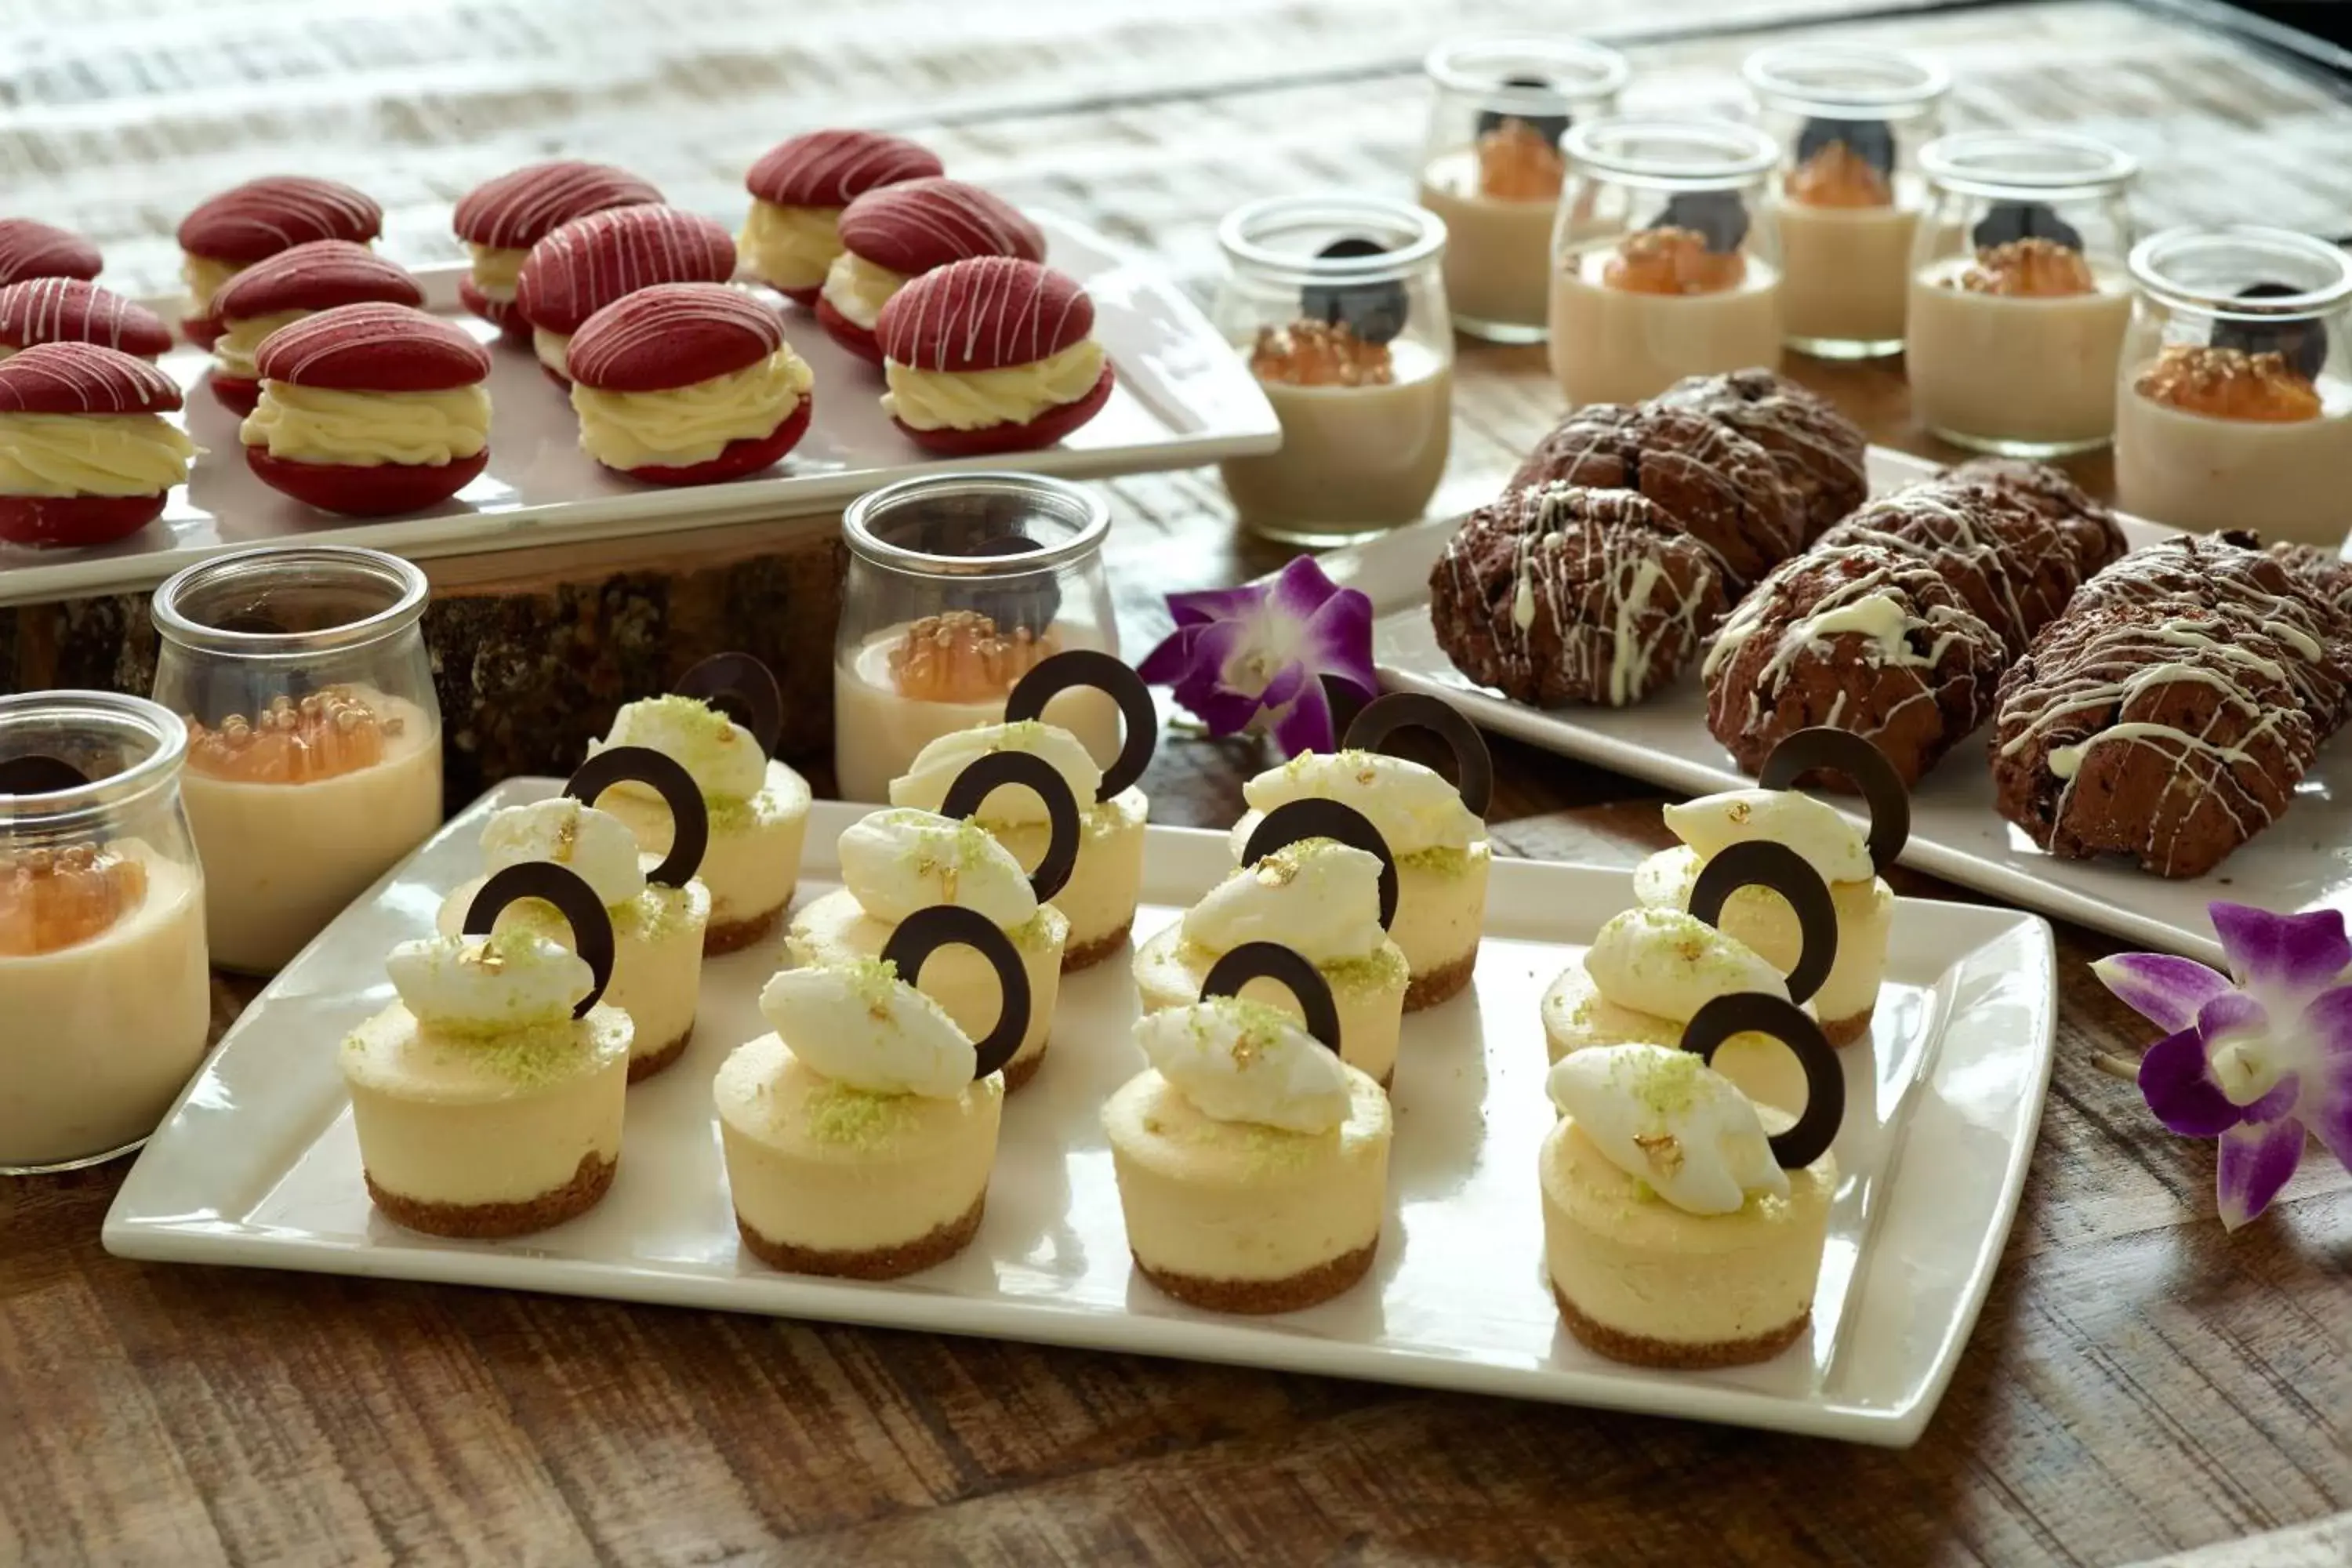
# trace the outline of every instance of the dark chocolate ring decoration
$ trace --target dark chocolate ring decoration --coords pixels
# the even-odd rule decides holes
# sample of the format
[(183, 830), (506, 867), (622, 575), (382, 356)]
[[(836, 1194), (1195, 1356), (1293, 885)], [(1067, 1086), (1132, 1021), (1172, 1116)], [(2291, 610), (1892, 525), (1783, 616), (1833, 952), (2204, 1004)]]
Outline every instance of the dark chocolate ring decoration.
[(59, 757), (45, 753), (34, 753), (0, 761), (0, 795), (44, 795), (81, 788), (92, 782), (79, 768)]
[(1861, 734), (1826, 726), (1815, 726), (1793, 731), (1775, 746), (1759, 774), (1759, 784), (1768, 788), (1785, 789), (1810, 772), (1819, 770), (1843, 774), (1864, 797), (1870, 807), (1869, 847), (1874, 869), (1882, 873), (1895, 863), (1906, 843), (1911, 825), (1908, 790), (1884, 752)]
[(1149, 688), (1129, 666), (1110, 654), (1092, 649), (1072, 649), (1056, 654), (1034, 666), (1013, 689), (1004, 705), (1006, 722), (1038, 721), (1051, 699), (1069, 688), (1084, 686), (1103, 691), (1119, 706), (1124, 721), (1124, 738), (1119, 756), (1104, 773), (1096, 799), (1107, 802), (1139, 781), (1156, 749), (1159, 722)]
[(1807, 1085), (1807, 1099), (1795, 1126), (1768, 1140), (1776, 1161), (1785, 1170), (1809, 1166), (1831, 1147), (1843, 1118), (1846, 1094), (1843, 1073), (1836, 1054), (1813, 1019), (1793, 1004), (1764, 993), (1747, 992), (1722, 995), (1704, 1005), (1685, 1026), (1679, 1044), (1711, 1065), (1718, 1047), (1736, 1035), (1753, 1031), (1780, 1039), (1794, 1052), (1803, 1068)]
[(615, 956), (614, 938), (609, 914), (584, 879), (567, 868), (544, 860), (508, 866), (487, 879), (478, 891), (467, 910), (461, 931), (467, 935), (488, 935), (493, 931), (497, 917), (510, 904), (527, 899), (538, 899), (553, 905), (570, 924), (577, 954), (591, 966), (593, 982), (590, 992), (574, 1006), (573, 1018), (583, 1018), (601, 998), (610, 982)]
[(1790, 999), (1801, 1004), (1815, 994), (1832, 968), (1838, 944), (1837, 913), (1827, 886), (1812, 866), (1786, 844), (1759, 840), (1732, 844), (1707, 860), (1693, 886), (1688, 912), (1711, 926), (1718, 925), (1722, 910), (1732, 893), (1749, 885), (1769, 889), (1786, 900), (1799, 921), (1801, 935), (1801, 955), (1786, 981)]
[(682, 888), (698, 870), (706, 855), (709, 839), (709, 810), (698, 785), (684, 766), (661, 752), (643, 746), (614, 746), (596, 752), (573, 772), (564, 787), (564, 795), (592, 807), (611, 786), (626, 781), (649, 784), (662, 795), (672, 817), (673, 843), (667, 855), (647, 876), (648, 881), (672, 888)]
[(953, 905), (933, 905), (915, 911), (898, 923), (879, 956), (895, 966), (899, 978), (910, 987), (918, 984), (922, 965), (940, 947), (965, 945), (979, 952), (994, 968), (1001, 985), (1000, 1016), (987, 1037), (976, 1043), (975, 1082), (1003, 1068), (1016, 1053), (1028, 1028), (1033, 1003), (1028, 978), (1019, 952), (1003, 931), (979, 911)]
[(1379, 889), (1380, 923), (1384, 931), (1391, 928), (1400, 898), (1399, 873), (1392, 853), (1374, 825), (1364, 815), (1339, 802), (1318, 797), (1305, 797), (1284, 804), (1264, 816), (1250, 835), (1241, 858), (1244, 866), (1254, 866), (1266, 855), (1306, 839), (1327, 838), (1374, 854), (1380, 860)]
[(1477, 728), (1451, 704), (1426, 693), (1393, 692), (1379, 697), (1360, 710), (1349, 725), (1342, 743), (1343, 749), (1380, 751), (1383, 741), (1397, 730), (1417, 728), (1429, 731), (1445, 742), (1455, 757), (1458, 792), (1472, 815), (1484, 818), (1491, 803), (1494, 778), (1491, 754)]
[(1262, 977), (1276, 980), (1288, 989), (1300, 1005), (1307, 1032), (1337, 1055), (1342, 1050), (1339, 1020), (1328, 983), (1312, 963), (1295, 950), (1273, 942), (1244, 942), (1219, 957), (1202, 984), (1202, 1000), (1218, 996), (1236, 997), (1249, 980)]
[(1029, 879), (1035, 897), (1041, 903), (1049, 900), (1066, 885), (1075, 868), (1079, 844), (1080, 825), (1077, 804), (1066, 782), (1048, 762), (1034, 753), (1004, 751), (987, 753), (967, 765), (950, 784), (939, 814), (955, 819), (971, 818), (996, 787), (1018, 785), (1029, 787), (1046, 805), (1050, 825), (1049, 847)]
[(672, 688), (674, 694), (698, 698), (750, 730), (759, 742), (763, 758), (772, 755), (781, 732), (782, 695), (773, 674), (762, 661), (747, 653), (729, 652), (709, 656), (690, 668)]

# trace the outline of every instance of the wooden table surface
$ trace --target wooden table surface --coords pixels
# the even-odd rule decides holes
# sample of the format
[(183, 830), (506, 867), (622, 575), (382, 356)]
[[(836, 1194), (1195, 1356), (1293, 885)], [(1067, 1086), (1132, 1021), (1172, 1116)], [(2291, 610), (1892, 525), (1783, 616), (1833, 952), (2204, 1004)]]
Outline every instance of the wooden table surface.
[[(2232, 1237), (2213, 1218), (2211, 1147), (2169, 1138), (2095, 1056), (2137, 1050), (2149, 1033), (2084, 970), (2113, 944), (2062, 926), (2059, 1061), (2022, 1206), (1990, 1300), (1940, 1411), (1916, 1448), (1894, 1453), (1644, 1418), (1109, 1355), (497, 1292), (121, 1262), (97, 1246), (120, 1169), (0, 1185), (0, 1563), (970, 1563), (2130, 1562), (2189, 1551), (2194, 1562), (2352, 1563), (2352, 1182), (2313, 1161), (2269, 1216)], [(1328, 9), (1264, 1), (796, 7), (488, 5), (325, 5), (297, 25), (284, 9), (95, 0), (104, 40), (0, 16), (0, 161), (24, 209), (89, 224), (132, 276), (162, 282), (172, 216), (202, 189), (279, 161), (289, 140), (393, 197), (394, 250), (434, 257), (447, 197), (525, 149), (611, 150), (721, 211), (734, 171), (782, 124), (851, 118), (922, 123), (954, 167), (1150, 244), (1188, 283), (1211, 275), (1213, 219), (1241, 196), (1318, 183), (1404, 186), (1423, 110), (1412, 58), (1447, 27), (1538, 23), (1541, 5), (1392, 0)], [(2074, 4), (1885, 16), (1830, 27), (1935, 51), (1957, 68), (1959, 123), (2063, 122), (2125, 140), (2149, 161), (2142, 218), (2254, 216), (2337, 235), (2352, 229), (2352, 110), (2342, 95), (2242, 45), (2124, 5)], [(1238, 581), (1282, 559), (1237, 537), (1212, 472), (1119, 481), (1111, 560), (1131, 653), (1162, 631), (1161, 590)], [(1494, 837), (1513, 853), (1626, 866), (1664, 839), (1650, 789), (1502, 742)], [(1592, 0), (1579, 17), (1628, 37), (1662, 21), (1691, 35), (1633, 47), (1646, 101), (1727, 101), (1726, 67), (1755, 41), (1704, 29), (1858, 10), (1840, 0)], [(1455, 458), (1440, 506), (1481, 500), (1559, 411), (1539, 353), (1464, 345)], [(1222, 826), (1266, 754), (1250, 743), (1173, 739), (1146, 781), (1160, 821)], [(1890, 443), (1921, 450), (1896, 365), (1835, 372), (1796, 366)]]

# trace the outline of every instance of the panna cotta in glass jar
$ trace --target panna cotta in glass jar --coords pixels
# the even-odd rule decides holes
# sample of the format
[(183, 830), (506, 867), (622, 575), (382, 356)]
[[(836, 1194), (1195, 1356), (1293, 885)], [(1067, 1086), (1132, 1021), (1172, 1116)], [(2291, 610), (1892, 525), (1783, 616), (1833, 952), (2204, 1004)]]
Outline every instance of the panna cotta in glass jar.
[(1916, 415), (1935, 435), (1965, 447), (2014, 457), (2051, 458), (2103, 447), (2114, 431), (2116, 369), (2132, 308), (2126, 258), (2133, 241), (2124, 198), (2138, 165), (2127, 153), (2090, 138), (2057, 133), (1971, 132), (1942, 137), (1921, 150), (1920, 163), (1933, 197), (1913, 247), (1906, 365)]
[(154, 698), (183, 716), (188, 734), (185, 805), (205, 870), (212, 960), (217, 966), (258, 974), (278, 970), (351, 902), (424, 841), (442, 822), (441, 720), (419, 625), (427, 596), (425, 575), (409, 561), (351, 546), (268, 546), (215, 557), (184, 570), (155, 590), (150, 610), (161, 637)]
[(1212, 319), (1244, 356), (1282, 425), (1282, 448), (1268, 455), (1227, 459), (1220, 474), (1243, 523), (1257, 533), (1283, 542), (1324, 546), (1365, 539), (1420, 518), (1447, 464), (1452, 418), (1453, 328), (1441, 269), (1448, 235), (1444, 221), (1427, 210), (1376, 196), (1332, 194), (1255, 201), (1226, 216), (1218, 232), (1229, 269), (1213, 307)]
[(2118, 503), (2139, 517), (2188, 529), (2252, 528), (2270, 540), (2339, 547), (2352, 521), (2352, 258), (2326, 240), (2278, 229), (2234, 226), (2168, 230), (2140, 242), (2128, 259), (2137, 294), (2118, 377), (2115, 461)]
[(1858, 359), (1898, 353), (1903, 347), (1912, 247), (1927, 194), (1915, 164), (1918, 149), (1934, 137), (1950, 77), (1941, 68), (1896, 51), (1804, 42), (1767, 47), (1748, 57), (1742, 72), (1783, 155), (1770, 194), (1782, 254), (1781, 309), (1789, 346), (1822, 358)]
[(89, 691), (47, 691), (0, 697), (0, 1173), (22, 1173), (90, 1164), (137, 1147), (158, 1124), (206, 1052), (210, 1013), (203, 871), (186, 826), (179, 791), (187, 732), (175, 714), (142, 698)]
[(1759, 128), (1729, 122), (1622, 117), (1572, 126), (1562, 143), (1570, 167), (1555, 230), (1549, 348), (1550, 365), (1571, 405), (1645, 400), (1688, 375), (1778, 365), (1783, 335), (1780, 250), (1764, 190), (1780, 155), (1775, 142)]
[(1436, 47), (1425, 60), (1434, 96), (1419, 184), (1419, 204), (1443, 218), (1449, 237), (1442, 272), (1454, 326), (1471, 335), (1506, 342), (1538, 342), (1546, 335), (1553, 226), (1567, 168), (1559, 142), (1573, 123), (1614, 114), (1617, 96), (1631, 74), (1624, 56), (1580, 38), (1463, 39)]

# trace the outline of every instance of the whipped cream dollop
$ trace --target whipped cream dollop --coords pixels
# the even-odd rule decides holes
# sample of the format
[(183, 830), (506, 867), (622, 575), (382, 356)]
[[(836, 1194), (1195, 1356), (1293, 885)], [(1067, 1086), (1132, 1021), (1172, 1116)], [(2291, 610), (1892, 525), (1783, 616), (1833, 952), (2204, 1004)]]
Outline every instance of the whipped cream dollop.
[[(927, 743), (915, 756), (907, 773), (890, 783), (891, 804), (938, 812), (959, 774), (973, 762), (996, 752), (1020, 752), (1041, 757), (1061, 776), (1082, 810), (1095, 804), (1103, 773), (1082, 741), (1066, 729), (1037, 721), (982, 725), (944, 734)], [(1025, 787), (1005, 787), (991, 793), (980, 816), (989, 823), (1006, 825), (1028, 825), (1049, 821), (1047, 807), (1035, 792)]]
[(1703, 858), (1710, 858), (1735, 844), (1752, 841), (1780, 842), (1797, 852), (1824, 880), (1832, 883), (1871, 880), (1875, 875), (1865, 830), (1826, 804), (1794, 791), (1744, 787), (1664, 806), (1662, 813), (1665, 826)]
[(1288, 945), (1317, 965), (1370, 956), (1388, 940), (1379, 920), (1380, 859), (1370, 852), (1329, 839), (1306, 839), (1265, 856), (1256, 865), (1236, 871), (1189, 910), (1181, 921), (1185, 940), (1221, 953), (1255, 940)]
[(852, 323), (871, 331), (884, 305), (908, 281), (907, 277), (870, 262), (845, 249), (830, 262), (822, 289), (822, 298)]
[(435, 937), (402, 942), (389, 955), (385, 968), (404, 1005), (421, 1023), (446, 1033), (489, 1036), (569, 1021), (576, 1004), (594, 987), (593, 971), (586, 962), (547, 936), (516, 927), (490, 936)]
[(546, 861), (567, 867), (586, 881), (600, 903), (611, 910), (632, 901), (647, 884), (634, 836), (622, 819), (566, 796), (496, 811), (485, 827), (480, 839), (486, 872), (494, 874), (518, 863)]
[(1088, 338), (1040, 361), (991, 370), (955, 372), (929, 371), (887, 360), (883, 402), (886, 412), (914, 430), (972, 430), (1006, 423), (1026, 423), (1050, 409), (1077, 402), (1090, 394), (1101, 376), (1106, 354), (1099, 344)]
[(1604, 923), (1584, 958), (1585, 968), (1603, 998), (1618, 1005), (1677, 1021), (1688, 1021), (1709, 1001), (1723, 995), (1759, 991), (1785, 1000), (1788, 994), (1783, 975), (1746, 944), (1679, 909), (1642, 907), (1622, 911)]
[(842, 208), (821, 206), (786, 206), (754, 198), (738, 241), (739, 250), (760, 277), (780, 289), (812, 289), (822, 284), (835, 258), (842, 252), (837, 226)]
[(486, 447), (493, 414), (488, 390), (478, 384), (431, 392), (402, 393), (361, 392), (265, 381), (256, 407), (238, 427), (243, 445), (265, 447), (273, 458), (352, 466), (441, 465), (478, 455)]
[(1003, 930), (1024, 925), (1037, 914), (1038, 900), (1017, 859), (981, 826), (912, 807), (894, 807), (874, 812), (845, 830), (837, 843), (845, 884), (868, 915), (895, 923), (927, 907), (946, 902), (974, 910)]
[(1786, 1196), (1790, 1184), (1775, 1158), (1755, 1105), (1729, 1079), (1708, 1067), (1694, 1053), (1651, 1044), (1623, 1044), (1574, 1051), (1553, 1066), (1547, 1083), (1549, 1096), (1615, 1167), (1647, 1184), (1672, 1205), (1696, 1215), (1724, 1215), (1739, 1211), (1751, 1193)]
[(609, 734), (601, 742), (590, 742), (591, 756), (609, 746), (635, 745), (659, 751), (685, 768), (706, 798), (737, 801), (748, 800), (763, 788), (768, 763), (753, 733), (698, 698), (674, 694), (630, 702), (620, 708)]
[(976, 1048), (937, 1002), (898, 978), (894, 963), (875, 958), (840, 965), (782, 971), (772, 978), (760, 994), (761, 1012), (793, 1054), (824, 1078), (877, 1094), (911, 1094), (935, 1099), (956, 1099), (972, 1080), (977, 1064)]
[(605, 466), (624, 469), (649, 467), (684, 467), (714, 460), (734, 441), (765, 439), (792, 416), (813, 385), (813, 373), (791, 348), (781, 347), (751, 366), (681, 387), (654, 392), (607, 392), (575, 382), (569, 395), (579, 419), (581, 448)]
[(1298, 1132), (1319, 1133), (1340, 1125), (1349, 1115), (1351, 1090), (1339, 1057), (1319, 1043), (1290, 1015), (1264, 1005), (1222, 996), (1146, 1015), (1136, 1025), (1136, 1039), (1153, 1067), (1203, 1114), (1217, 1121), (1255, 1123)]
[[(1352, 807), (1372, 822), (1393, 856), (1401, 858), (1430, 849), (1465, 849), (1485, 835), (1484, 824), (1465, 805), (1457, 790), (1434, 770), (1410, 760), (1366, 751), (1345, 751), (1334, 753), (1307, 752), (1255, 777), (1244, 787), (1244, 799), (1254, 810), (1265, 813), (1298, 798), (1327, 798)], [(1237, 855), (1247, 836), (1242, 826), (1236, 826), (1234, 845)]]
[(18, 414), (0, 416), (0, 495), (63, 497), (82, 495), (121, 497), (154, 495), (186, 481), (191, 462), (202, 451), (181, 428), (154, 415), (75, 415)]

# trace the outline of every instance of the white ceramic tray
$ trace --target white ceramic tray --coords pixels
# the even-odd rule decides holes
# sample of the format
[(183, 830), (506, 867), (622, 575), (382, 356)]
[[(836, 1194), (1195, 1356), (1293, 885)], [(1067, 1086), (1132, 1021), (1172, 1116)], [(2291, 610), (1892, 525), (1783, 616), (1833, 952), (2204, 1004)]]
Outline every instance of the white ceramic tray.
[[(1626, 872), (1507, 859), (1497, 862), (1475, 994), (1407, 1020), (1396, 1081), (1390, 1214), (1372, 1277), (1341, 1299), (1307, 1311), (1265, 1320), (1223, 1318), (1174, 1304), (1132, 1276), (1099, 1106), (1142, 1062), (1131, 1037), (1136, 995), (1123, 955), (1066, 984), (1045, 1068), (1008, 1106), (983, 1227), (965, 1255), (901, 1283), (833, 1282), (775, 1273), (739, 1250), (711, 1107), (711, 1076), (732, 1046), (764, 1030), (754, 998), (776, 961), (772, 947), (729, 956), (709, 966), (694, 1043), (677, 1065), (631, 1092), (620, 1172), (605, 1202), (583, 1218), (519, 1243), (455, 1243), (405, 1233), (373, 1214), (364, 1195), (335, 1044), (390, 997), (382, 959), (394, 942), (426, 932), (442, 893), (478, 870), (477, 836), (490, 809), (551, 794), (553, 781), (513, 780), (477, 803), (341, 918), (247, 1010), (128, 1176), (103, 1229), (116, 1255), (506, 1287), (1061, 1343), (1667, 1414), (1891, 1445), (1914, 1441), (1934, 1409), (1973, 1324), (2012, 1219), (2042, 1108), (2053, 1040), (2054, 964), (2048, 926), (2027, 914), (1941, 902), (1903, 902), (1872, 1052), (1847, 1051), (1850, 1112), (1835, 1148), (1843, 1173), (1811, 1335), (1772, 1363), (1735, 1372), (1686, 1375), (1622, 1367), (1586, 1353), (1559, 1327), (1544, 1277), (1535, 1151), (1550, 1123), (1540, 992), (1608, 914), (1631, 902)], [(1222, 834), (1152, 827), (1138, 937), (1160, 929), (1227, 869)], [(824, 801), (814, 805), (801, 901), (833, 882), (836, 835), (864, 809)]]
[[(1918, 787), (1904, 864), (2003, 900), (2157, 948), (2221, 963), (2205, 907), (2219, 899), (2284, 910), (2352, 906), (2352, 746), (2339, 743), (2325, 752), (2284, 817), (2202, 879), (2169, 880), (2143, 873), (2123, 859), (2068, 860), (2044, 852), (1997, 813), (1984, 731), (1956, 747)], [(1491, 730), (1686, 794), (1702, 794), (1752, 784), (1706, 730), (1705, 692), (1696, 668), (1652, 700), (1622, 710), (1576, 707), (1542, 710), (1507, 700), (1462, 676), (1436, 642), (1427, 609), (1427, 575), (1456, 525), (1449, 520), (1419, 524), (1323, 560), (1335, 580), (1363, 589), (1375, 605), (1374, 656), (1383, 687), (1441, 695)], [(1881, 493), (1937, 472), (1937, 465), (1909, 455), (1872, 448), (1873, 492)], [(2123, 526), (2134, 548), (2177, 531), (2126, 518)]]
[[(1101, 413), (1055, 447), (974, 460), (939, 460), (914, 445), (881, 412), (879, 372), (832, 342), (807, 311), (783, 306), (788, 338), (815, 373), (811, 429), (781, 467), (740, 482), (675, 489), (646, 486), (606, 471), (579, 450), (573, 411), (526, 348), (494, 345), (490, 460), (486, 471), (446, 506), (390, 520), (345, 519), (317, 511), (260, 483), (245, 467), (234, 416), (200, 384), (211, 362), (207, 353), (183, 344), (160, 363), (187, 391), (186, 428), (206, 453), (158, 521), (119, 543), (80, 552), (0, 545), (0, 605), (151, 587), (190, 561), (221, 549), (295, 538), (362, 543), (419, 558), (837, 510), (858, 494), (907, 474), (961, 468), (1013, 468), (1078, 478), (1184, 468), (1279, 447), (1279, 426), (1257, 384), (1196, 306), (1138, 255), (1068, 218), (1037, 212), (1051, 263), (1084, 283), (1097, 308), (1097, 332), (1117, 370), (1118, 387)], [(429, 306), (490, 342), (496, 331), (457, 306), (458, 266), (421, 271)], [(177, 300), (147, 301), (176, 323)]]

